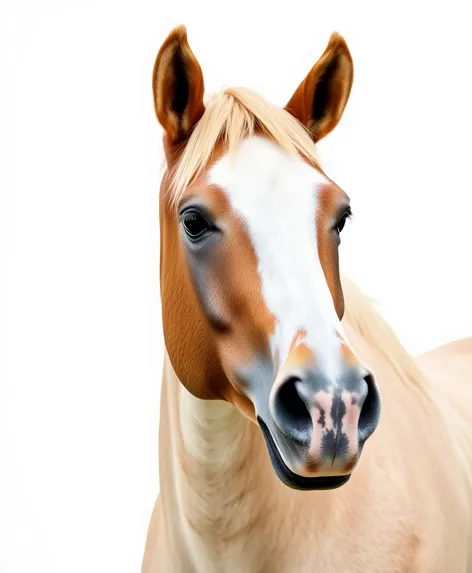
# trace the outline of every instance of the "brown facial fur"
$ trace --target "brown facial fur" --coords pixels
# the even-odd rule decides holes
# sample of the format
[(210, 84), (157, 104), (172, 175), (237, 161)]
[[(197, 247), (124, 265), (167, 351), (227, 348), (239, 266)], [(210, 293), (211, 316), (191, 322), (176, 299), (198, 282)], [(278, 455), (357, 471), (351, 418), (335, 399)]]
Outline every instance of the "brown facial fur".
[(340, 280), (338, 248), (339, 246), (339, 238), (333, 229), (339, 219), (349, 204), (349, 199), (342, 189), (332, 182), (328, 185), (325, 185), (319, 190), (317, 219), (316, 224), (317, 232), (318, 252), (321, 264), (335, 307), (338, 316), (341, 321), (344, 313), (344, 299)]
[[(232, 211), (222, 190), (207, 184), (205, 174), (194, 181), (182, 198), (179, 205), (188, 205), (198, 197), (198, 204), (204, 204), (216, 222), (224, 227), (225, 239), (214, 250), (208, 277), (207, 289), (220, 323), (215, 325), (208, 321), (194, 288), (188, 268), (182, 234), (178, 220), (178, 208), (171, 206), (167, 200), (164, 183), (161, 193), (161, 254), (165, 248), (166, 257), (161, 257), (161, 293), (164, 333), (169, 356), (179, 378), (191, 393), (200, 398), (213, 399), (217, 398), (230, 401), (248, 417), (255, 422), (253, 405), (243, 394), (234, 373), (237, 368), (249, 362), (254, 352), (267, 353), (268, 339), (274, 328), (274, 319), (267, 309), (262, 298), (260, 281), (257, 269), (257, 260), (247, 233), (242, 222)], [(215, 154), (215, 160), (221, 155), (221, 151)]]
[[(165, 191), (161, 198), (161, 210), (165, 209), (169, 213), (161, 213), (161, 245), (167, 242), (166, 257), (161, 257), (161, 282), (164, 328), (169, 356), (179, 377), (191, 393), (202, 398), (224, 398), (245, 409), (243, 413), (253, 419), (253, 408), (234, 375), (235, 370), (251, 361), (255, 354), (267, 354), (268, 341), (275, 328), (274, 318), (268, 310), (262, 296), (256, 256), (243, 222), (232, 210), (223, 191), (214, 185), (209, 186), (204, 173), (191, 184), (175, 208), (165, 200)], [(178, 222), (179, 207), (190, 205), (195, 200), (206, 207), (215, 222), (224, 228), (225, 238), (215, 249), (208, 278), (207, 291), (219, 320), (218, 326), (208, 319), (200, 304), (190, 277)], [(349, 202), (346, 194), (336, 185), (330, 182), (319, 190), (319, 207), (316, 222), (319, 257), (338, 316), (342, 319), (344, 304), (339, 272), (337, 235), (331, 230)], [(305, 349), (311, 361), (315, 360), (311, 350), (300, 344), (290, 353), (291, 362)], [(225, 152), (221, 145), (215, 154), (212, 164)], [(193, 355), (197, 368), (188, 364), (188, 352)], [(180, 286), (166, 289), (166, 282)], [(183, 353), (183, 347), (190, 349)], [(178, 273), (183, 279), (177, 280)]]

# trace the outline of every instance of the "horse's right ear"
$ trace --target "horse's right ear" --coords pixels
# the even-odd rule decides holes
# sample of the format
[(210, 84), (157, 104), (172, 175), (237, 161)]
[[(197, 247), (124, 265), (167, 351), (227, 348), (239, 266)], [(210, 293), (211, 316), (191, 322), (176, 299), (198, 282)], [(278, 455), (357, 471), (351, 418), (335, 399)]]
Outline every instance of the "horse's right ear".
[(186, 26), (177, 26), (169, 35), (159, 50), (154, 66), (152, 82), (154, 101), (157, 118), (165, 131), (170, 145), (174, 145), (180, 143), (186, 139), (192, 129), (201, 117), (204, 111), (203, 97), (204, 93), (204, 84), (202, 70), (188, 43)]

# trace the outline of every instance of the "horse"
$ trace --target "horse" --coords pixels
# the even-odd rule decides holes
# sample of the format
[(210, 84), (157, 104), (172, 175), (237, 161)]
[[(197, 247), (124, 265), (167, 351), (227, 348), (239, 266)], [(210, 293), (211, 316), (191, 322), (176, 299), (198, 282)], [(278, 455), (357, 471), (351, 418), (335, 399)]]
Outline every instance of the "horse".
[(351, 214), (350, 197), (322, 170), (315, 145), (336, 127), (348, 101), (353, 80), (353, 59), (343, 36), (333, 33), (324, 52), (282, 109), (248, 88), (226, 88), (205, 101), (202, 69), (190, 47), (185, 25), (173, 29), (157, 53), (152, 79), (156, 116), (162, 127), (166, 166), (160, 189), (160, 289), (165, 347), (159, 422), (159, 492), (148, 529), (141, 572), (145, 573), (471, 573), (472, 365), (472, 337), (452, 342), (415, 358), (407, 352), (372, 300), (339, 271), (338, 249), (343, 228)]

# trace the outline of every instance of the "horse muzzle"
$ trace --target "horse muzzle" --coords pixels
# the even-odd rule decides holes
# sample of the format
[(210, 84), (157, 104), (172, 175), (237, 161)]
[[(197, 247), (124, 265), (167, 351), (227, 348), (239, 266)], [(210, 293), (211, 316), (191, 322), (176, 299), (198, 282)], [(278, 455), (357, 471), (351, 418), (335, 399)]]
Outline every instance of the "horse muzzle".
[(364, 444), (377, 427), (380, 413), (380, 398), (373, 374), (356, 365), (343, 368), (343, 373), (333, 381), (319, 369), (297, 369), (291, 372), (283, 372), (277, 377), (269, 397), (269, 411), (258, 413), (258, 421), (264, 436), (274, 469), (279, 477), (286, 485), (298, 489), (331, 489), (342, 485), (347, 482), (359, 459)]

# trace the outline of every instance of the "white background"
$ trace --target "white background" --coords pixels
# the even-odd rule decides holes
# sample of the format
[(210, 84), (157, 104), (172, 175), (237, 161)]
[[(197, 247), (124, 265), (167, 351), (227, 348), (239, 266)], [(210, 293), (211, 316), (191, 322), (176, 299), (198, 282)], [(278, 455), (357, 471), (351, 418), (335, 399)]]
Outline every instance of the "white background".
[(470, 6), (466, 1), (327, 2), (232, 2), (139, 0), (11, 1), (0, 19), (1, 166), (0, 245), (2, 256), (0, 295), (0, 573), (129, 573), (139, 571), (148, 521), (158, 488), (157, 461), (158, 411), (162, 348), (158, 278), (158, 191), (162, 158), (160, 132), (154, 116), (150, 81), (155, 54), (173, 25), (187, 24), (190, 42), (203, 67), (208, 92), (229, 84), (250, 86), (282, 106), (324, 49), (333, 29), (346, 37), (355, 61), (355, 84), (342, 124), (319, 146), (328, 174), (350, 194), (355, 217), (343, 235), (341, 268), (379, 301), (385, 314), (411, 352), (419, 352), (452, 339), (472, 334), (471, 279), (471, 156), (472, 110)]

